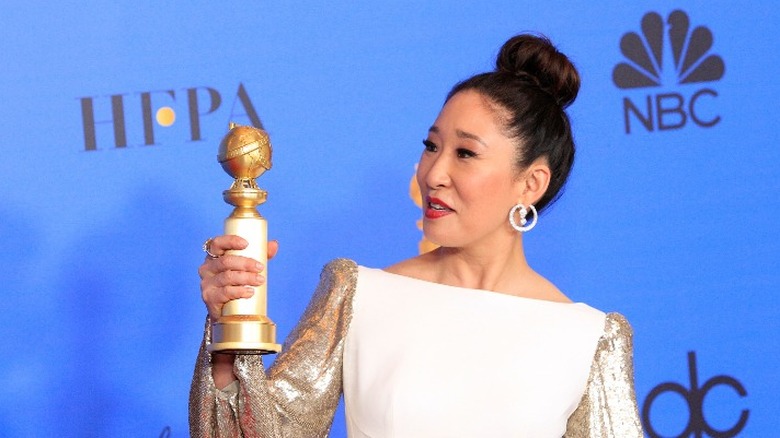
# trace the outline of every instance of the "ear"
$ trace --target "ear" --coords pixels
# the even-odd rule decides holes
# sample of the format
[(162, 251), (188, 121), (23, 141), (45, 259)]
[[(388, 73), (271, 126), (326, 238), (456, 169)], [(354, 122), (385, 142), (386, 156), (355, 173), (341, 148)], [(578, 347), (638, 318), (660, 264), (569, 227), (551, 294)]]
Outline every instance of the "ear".
[(549, 185), (551, 176), (550, 168), (547, 162), (546, 158), (539, 158), (531, 164), (528, 168), (524, 170), (518, 183), (519, 195), (518, 199), (525, 205), (531, 204), (535, 205), (545, 193)]

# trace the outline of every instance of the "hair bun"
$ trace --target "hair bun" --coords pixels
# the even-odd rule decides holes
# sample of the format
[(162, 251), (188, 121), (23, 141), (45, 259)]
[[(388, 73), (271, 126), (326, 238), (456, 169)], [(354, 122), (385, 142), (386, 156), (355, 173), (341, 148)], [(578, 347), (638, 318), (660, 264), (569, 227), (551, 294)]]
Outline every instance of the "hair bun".
[(544, 91), (550, 94), (562, 108), (568, 107), (576, 98), (580, 85), (579, 73), (569, 59), (555, 48), (555, 47), (547, 37), (522, 34), (509, 39), (502, 47), (496, 61), (496, 71), (510, 73), (516, 76), (529, 78)]

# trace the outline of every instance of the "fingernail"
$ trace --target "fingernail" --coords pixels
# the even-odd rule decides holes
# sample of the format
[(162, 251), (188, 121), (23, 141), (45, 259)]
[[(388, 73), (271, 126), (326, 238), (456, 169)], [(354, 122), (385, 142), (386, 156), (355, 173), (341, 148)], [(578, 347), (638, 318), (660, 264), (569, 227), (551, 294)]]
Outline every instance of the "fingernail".
[(254, 293), (254, 289), (251, 287), (245, 287), (246, 291), (247, 297), (252, 296)]
[(256, 277), (257, 281), (261, 283), (261, 285), (264, 280), (264, 276), (260, 274), (257, 274)]
[(259, 270), (263, 270), (264, 266), (262, 263), (258, 262), (256, 264), (256, 269)]

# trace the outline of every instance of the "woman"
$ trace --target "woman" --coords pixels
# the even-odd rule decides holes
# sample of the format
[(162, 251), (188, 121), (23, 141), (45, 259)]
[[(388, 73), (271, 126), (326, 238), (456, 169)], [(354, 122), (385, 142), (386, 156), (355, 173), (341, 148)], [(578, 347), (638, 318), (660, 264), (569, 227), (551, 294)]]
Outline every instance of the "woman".
[[(576, 99), (580, 79), (571, 62), (544, 38), (521, 34), (504, 43), (494, 72), (477, 75), (455, 86), (427, 136), (416, 176), (424, 199), (424, 236), (441, 247), (381, 270), (362, 267), (349, 260), (335, 260), (326, 266), (312, 301), (267, 375), (258, 356), (207, 355), (204, 345), (210, 341), (209, 324), (196, 366), (190, 401), (191, 434), (197, 436), (218, 434), (272, 437), (326, 437), (339, 396), (344, 393), (349, 437), (519, 436), (538, 437), (642, 437), (633, 388), (630, 326), (621, 315), (603, 313), (584, 304), (574, 303), (526, 263), (521, 235), (534, 226), (539, 212), (557, 198), (573, 164), (574, 148), (569, 121), (564, 109)], [(245, 286), (262, 283), (262, 265), (234, 255), (207, 259), (200, 269), (202, 294), (212, 320), (226, 301), (251, 295)], [(207, 248), (214, 257), (246, 244), (237, 236), (220, 236)], [(467, 354), (479, 353), (480, 363), (470, 364)]]

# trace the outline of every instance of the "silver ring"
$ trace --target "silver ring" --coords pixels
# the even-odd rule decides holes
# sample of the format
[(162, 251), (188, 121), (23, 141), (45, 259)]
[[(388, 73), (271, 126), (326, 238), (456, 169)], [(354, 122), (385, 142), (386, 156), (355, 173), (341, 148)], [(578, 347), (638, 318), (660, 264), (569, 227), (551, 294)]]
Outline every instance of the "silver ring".
[(212, 259), (216, 259), (220, 257), (210, 252), (210, 248), (212, 241), (213, 243), (213, 238), (209, 238), (204, 242), (202, 246), (202, 250), (206, 253), (208, 258)]

